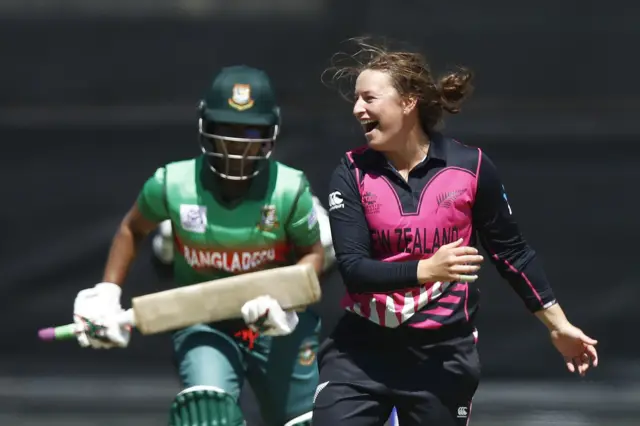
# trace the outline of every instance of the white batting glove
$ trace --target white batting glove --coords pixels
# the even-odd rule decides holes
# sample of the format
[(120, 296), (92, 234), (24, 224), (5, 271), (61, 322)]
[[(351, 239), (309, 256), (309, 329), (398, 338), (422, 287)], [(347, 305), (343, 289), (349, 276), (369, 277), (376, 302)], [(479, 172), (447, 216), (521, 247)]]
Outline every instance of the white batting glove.
[(174, 258), (174, 250), (172, 228), (170, 219), (159, 223), (158, 230), (152, 241), (153, 254), (164, 264), (170, 264)]
[(74, 304), (74, 323), (83, 331), (76, 336), (81, 347), (91, 347), (95, 349), (107, 349), (117, 347), (127, 347), (130, 339), (130, 326), (120, 325), (119, 321), (124, 311), (120, 304), (121, 288), (117, 284), (102, 282), (91, 288), (80, 291), (76, 297)]
[(242, 306), (241, 310), (243, 318), (248, 327), (261, 334), (271, 336), (280, 336), (292, 333), (299, 321), (297, 314), (294, 312), (285, 312), (276, 300), (270, 296), (266, 295), (251, 300), (247, 302)]

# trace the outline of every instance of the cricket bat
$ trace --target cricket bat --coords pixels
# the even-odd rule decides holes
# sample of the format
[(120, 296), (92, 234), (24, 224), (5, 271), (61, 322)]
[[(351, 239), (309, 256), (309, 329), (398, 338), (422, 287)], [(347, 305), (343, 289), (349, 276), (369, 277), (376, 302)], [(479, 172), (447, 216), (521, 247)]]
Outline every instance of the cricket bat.
[[(277, 300), (284, 310), (300, 310), (320, 300), (321, 292), (318, 277), (312, 265), (302, 264), (248, 273), (149, 294), (133, 298), (131, 309), (124, 312), (118, 320), (121, 325), (129, 325), (136, 328), (142, 335), (150, 335), (178, 329), (201, 323), (208, 323), (241, 317), (241, 308), (247, 301), (263, 295), (268, 295)], [(81, 331), (75, 323), (38, 330), (40, 340), (64, 340), (73, 339)]]

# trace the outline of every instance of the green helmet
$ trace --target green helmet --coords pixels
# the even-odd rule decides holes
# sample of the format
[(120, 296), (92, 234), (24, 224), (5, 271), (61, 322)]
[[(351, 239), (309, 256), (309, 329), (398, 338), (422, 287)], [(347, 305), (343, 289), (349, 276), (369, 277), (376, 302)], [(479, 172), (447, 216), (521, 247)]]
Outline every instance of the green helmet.
[(260, 172), (273, 151), (280, 127), (280, 113), (269, 77), (261, 70), (242, 65), (223, 68), (214, 79), (199, 106), (199, 141), (203, 153), (208, 156), (211, 169), (222, 178), (234, 180), (243, 180), (252, 178)]

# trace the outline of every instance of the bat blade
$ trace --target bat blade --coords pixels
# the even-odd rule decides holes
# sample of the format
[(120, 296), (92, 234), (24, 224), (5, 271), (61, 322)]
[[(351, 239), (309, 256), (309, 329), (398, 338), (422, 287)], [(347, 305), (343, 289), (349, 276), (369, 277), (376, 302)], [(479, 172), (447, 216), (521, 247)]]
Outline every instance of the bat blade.
[(133, 298), (132, 303), (136, 327), (142, 334), (154, 334), (178, 329), (200, 323), (208, 323), (241, 317), (241, 307), (247, 301), (263, 295), (268, 295), (276, 299), (284, 310), (301, 309), (320, 300), (321, 292), (318, 278), (314, 269), (310, 264), (289, 266), (244, 274), (164, 291)]

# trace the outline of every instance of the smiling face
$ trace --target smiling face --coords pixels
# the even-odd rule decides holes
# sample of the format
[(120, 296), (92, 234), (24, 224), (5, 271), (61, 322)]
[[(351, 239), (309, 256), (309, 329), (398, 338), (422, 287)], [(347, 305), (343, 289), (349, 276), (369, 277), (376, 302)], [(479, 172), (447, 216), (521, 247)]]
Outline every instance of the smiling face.
[(387, 72), (367, 69), (360, 73), (355, 83), (355, 102), (353, 113), (357, 120), (361, 123), (370, 147), (379, 151), (392, 151), (396, 145), (401, 142), (401, 136), (406, 130), (405, 118), (415, 105), (411, 105), (407, 100), (403, 99), (394, 86), (391, 77)]

